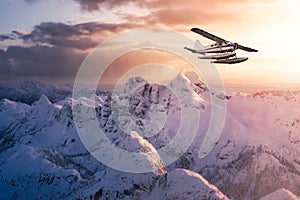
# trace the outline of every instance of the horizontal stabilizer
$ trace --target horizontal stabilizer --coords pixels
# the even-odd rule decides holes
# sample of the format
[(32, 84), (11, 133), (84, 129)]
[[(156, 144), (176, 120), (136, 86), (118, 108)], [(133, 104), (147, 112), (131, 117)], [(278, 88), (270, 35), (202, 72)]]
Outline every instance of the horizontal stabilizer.
[(204, 55), (203, 51), (202, 53), (201, 50), (191, 49), (193, 48), (184, 47), (184, 49), (185, 49), (192, 52), (193, 53), (198, 53)]

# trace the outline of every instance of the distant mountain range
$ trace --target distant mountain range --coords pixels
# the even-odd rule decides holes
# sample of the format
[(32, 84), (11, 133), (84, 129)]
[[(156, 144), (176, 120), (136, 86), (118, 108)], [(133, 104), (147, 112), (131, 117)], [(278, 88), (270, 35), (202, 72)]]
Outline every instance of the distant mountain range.
[(70, 97), (72, 93), (72, 85), (68, 84), (50, 84), (34, 81), (26, 80), (13, 85), (0, 85), (0, 99), (2, 99), (6, 98), (15, 101), (25, 103), (30, 105), (31, 104), (39, 99), (42, 94), (46, 94), (49, 99), (53, 102), (56, 102), (65, 99), (66, 97)]

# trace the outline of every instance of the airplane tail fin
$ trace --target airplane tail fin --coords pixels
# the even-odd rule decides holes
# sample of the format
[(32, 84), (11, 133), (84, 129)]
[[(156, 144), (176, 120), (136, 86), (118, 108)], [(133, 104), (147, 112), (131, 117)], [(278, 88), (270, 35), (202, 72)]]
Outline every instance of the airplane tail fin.
[(197, 50), (203, 50), (204, 48), (204, 47), (199, 40), (196, 40), (194, 45), (194, 49)]

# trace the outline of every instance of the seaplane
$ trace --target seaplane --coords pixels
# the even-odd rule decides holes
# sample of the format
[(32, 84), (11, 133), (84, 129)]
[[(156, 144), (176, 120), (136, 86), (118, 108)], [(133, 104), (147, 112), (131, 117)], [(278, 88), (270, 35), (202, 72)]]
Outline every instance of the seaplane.
[(249, 59), (246, 57), (237, 57), (237, 56), (235, 51), (238, 49), (243, 50), (249, 52), (258, 52), (258, 50), (249, 47), (243, 46), (237, 43), (228, 41), (212, 34), (198, 28), (192, 28), (191, 31), (196, 33), (215, 42), (215, 43), (212, 44), (207, 46), (203, 46), (198, 39), (195, 43), (194, 48), (183, 47), (185, 48), (185, 49), (194, 53), (196, 53), (202, 55), (197, 58), (200, 59), (208, 59), (212, 60), (211, 63), (222, 64), (234, 64), (243, 62)]

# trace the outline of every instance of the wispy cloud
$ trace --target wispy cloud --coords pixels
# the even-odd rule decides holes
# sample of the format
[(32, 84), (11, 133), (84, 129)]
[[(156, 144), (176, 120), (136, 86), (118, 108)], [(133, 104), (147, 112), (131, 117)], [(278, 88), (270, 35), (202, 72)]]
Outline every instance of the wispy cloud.
[(20, 36), (20, 32), (16, 31), (12, 31), (12, 33), (4, 34), (0, 34), (0, 41), (10, 40), (14, 40), (19, 38)]
[(63, 23), (49, 22), (44, 22), (40, 24), (35, 26), (33, 30), (29, 33), (22, 31), (15, 30), (10, 33), (0, 35), (0, 41), (20, 39), (27, 43), (30, 42), (34, 44), (45, 45), (74, 48), (76, 49), (85, 50), (94, 47), (110, 33), (114, 33), (119, 32), (123, 30), (136, 27), (134, 24), (122, 23), (119, 24), (90, 22), (73, 25)]

